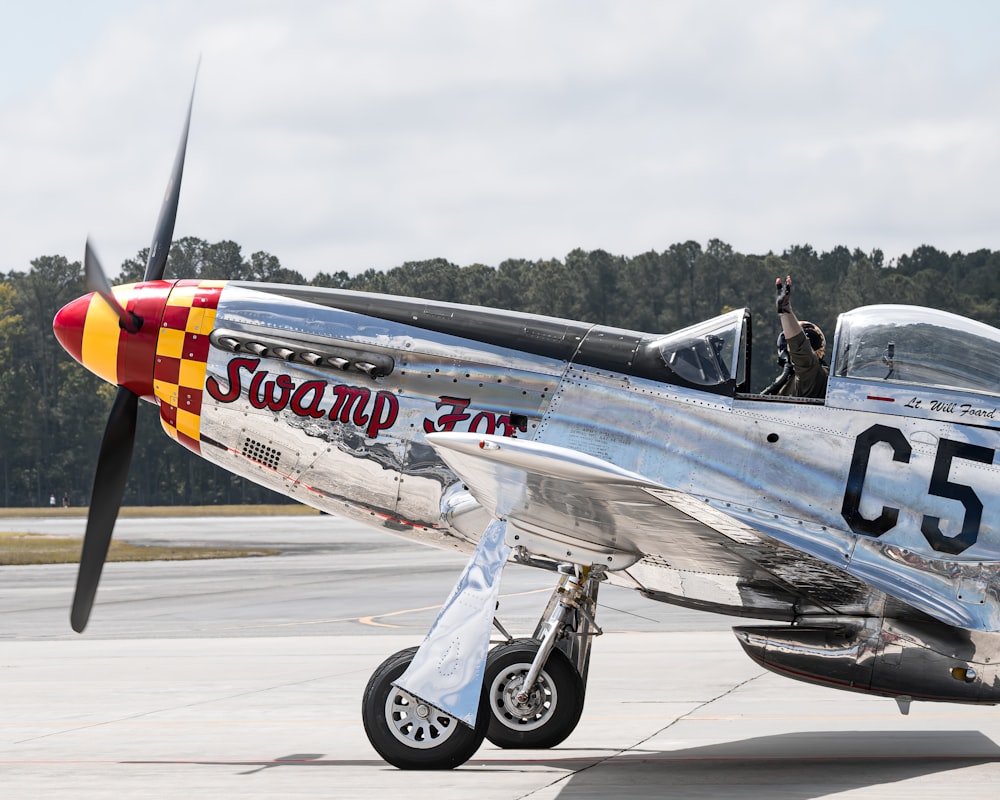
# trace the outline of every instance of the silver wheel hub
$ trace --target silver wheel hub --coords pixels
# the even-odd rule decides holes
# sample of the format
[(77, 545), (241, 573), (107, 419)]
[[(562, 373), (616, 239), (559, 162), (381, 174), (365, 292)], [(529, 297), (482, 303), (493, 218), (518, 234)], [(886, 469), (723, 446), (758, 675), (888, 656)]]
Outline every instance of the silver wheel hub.
[(530, 668), (530, 663), (513, 664), (499, 673), (488, 688), (493, 716), (510, 729), (521, 731), (534, 730), (546, 724), (557, 706), (558, 693), (552, 680), (543, 669), (533, 687), (528, 692), (524, 691), (524, 680)]
[(438, 746), (452, 736), (460, 723), (453, 717), (421, 701), (398, 687), (393, 686), (386, 700), (384, 712), (387, 725), (389, 730), (395, 738), (407, 746), (416, 749), (428, 749)]

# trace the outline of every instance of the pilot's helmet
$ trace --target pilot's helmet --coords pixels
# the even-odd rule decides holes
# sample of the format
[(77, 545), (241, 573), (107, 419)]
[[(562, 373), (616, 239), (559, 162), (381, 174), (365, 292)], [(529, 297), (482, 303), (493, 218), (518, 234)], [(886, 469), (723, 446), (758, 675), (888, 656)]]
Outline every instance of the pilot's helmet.
[[(810, 343), (813, 349), (821, 358), (826, 345), (825, 337), (821, 329), (813, 323), (803, 320), (800, 324)], [(777, 338), (778, 362), (784, 364), (788, 360), (787, 344), (783, 331)]]
[(825, 351), (826, 343), (825, 337), (821, 329), (816, 325), (807, 321), (803, 321), (800, 323), (814, 351), (821, 353)]

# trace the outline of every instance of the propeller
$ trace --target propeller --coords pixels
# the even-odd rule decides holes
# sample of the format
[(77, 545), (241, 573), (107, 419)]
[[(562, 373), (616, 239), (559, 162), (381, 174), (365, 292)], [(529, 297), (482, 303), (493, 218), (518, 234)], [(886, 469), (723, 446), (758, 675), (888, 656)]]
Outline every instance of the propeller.
[[(170, 178), (158, 218), (145, 270), (144, 281), (160, 280), (163, 276), (172, 239), (176, 219), (189, 130), (194, 99), (194, 88), (193, 86), (188, 106), (185, 122)], [(196, 85), (198, 68), (196, 68), (195, 83)]]
[(85, 629), (92, 607), (126, 486), (134, 443), (139, 396), (124, 387), (119, 387), (108, 419), (99, 454), (90, 501), (88, 516), (71, 615), (72, 629), (79, 633)]
[[(139, 395), (119, 385), (107, 423), (98, 456), (76, 586), (71, 613), (71, 624), (74, 631), (81, 633), (87, 625), (125, 490), (134, 446)], [(156, 226), (143, 281), (161, 280), (164, 274), (176, 219), (194, 96), (193, 87), (182, 134)], [(100, 296), (118, 316), (120, 326), (129, 333), (136, 333), (144, 322), (138, 315), (125, 309), (115, 297), (101, 264), (88, 238), (85, 251), (84, 274), (86, 288)]]
[(105, 302), (119, 317), (119, 324), (122, 328), (130, 333), (135, 333), (141, 328), (142, 319), (133, 312), (127, 311), (118, 301), (113, 294), (112, 289), (88, 237), (85, 248), (84, 271), (84, 282), (87, 289), (99, 295)]

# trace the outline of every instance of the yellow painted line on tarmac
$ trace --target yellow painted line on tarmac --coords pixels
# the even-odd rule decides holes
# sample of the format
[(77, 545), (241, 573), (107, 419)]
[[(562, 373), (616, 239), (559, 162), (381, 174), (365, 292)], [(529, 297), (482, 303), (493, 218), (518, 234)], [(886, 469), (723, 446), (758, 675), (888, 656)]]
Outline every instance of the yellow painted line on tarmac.
[[(423, 612), (442, 608), (442, 604), (418, 608), (408, 609), (362, 617), (357, 620), (362, 624), (369, 625), (375, 627), (398, 629), (405, 626), (396, 625), (389, 623), (378, 622), (377, 620), (386, 618), (399, 616), (407, 614)], [(548, 588), (539, 589), (501, 595), (501, 599), (505, 598), (530, 595), (541, 593), (551, 593), (552, 589)]]
[(402, 610), (383, 614), (362, 617), (358, 619), (361, 624), (384, 628), (392, 628), (396, 629), (404, 627), (403, 626), (375, 621), (378, 619), (397, 616), (406, 614), (415, 613), (441, 608), (441, 604), (419, 608)]

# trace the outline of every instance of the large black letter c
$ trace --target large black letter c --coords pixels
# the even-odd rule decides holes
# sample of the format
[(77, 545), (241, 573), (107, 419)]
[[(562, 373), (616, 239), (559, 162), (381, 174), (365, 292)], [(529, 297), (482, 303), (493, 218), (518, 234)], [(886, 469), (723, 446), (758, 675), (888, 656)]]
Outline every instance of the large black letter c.
[(877, 424), (871, 427), (857, 437), (842, 507), (842, 515), (854, 533), (875, 537), (879, 537), (894, 527), (898, 521), (899, 509), (885, 506), (877, 518), (870, 520), (862, 516), (860, 510), (862, 490), (866, 478), (871, 450), (876, 444), (883, 443), (887, 444), (892, 448), (894, 461), (908, 463), (913, 450), (899, 429)]

